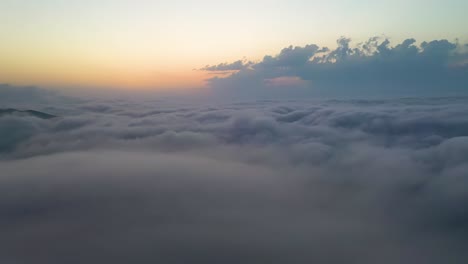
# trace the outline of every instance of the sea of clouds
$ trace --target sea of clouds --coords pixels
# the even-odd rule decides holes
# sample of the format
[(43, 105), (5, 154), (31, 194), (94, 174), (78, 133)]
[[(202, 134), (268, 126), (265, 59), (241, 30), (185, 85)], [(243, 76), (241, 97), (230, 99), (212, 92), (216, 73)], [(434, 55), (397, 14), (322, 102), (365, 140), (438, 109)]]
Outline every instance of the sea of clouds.
[(2, 106), (37, 110), (58, 116), (50, 119), (14, 114), (0, 116), (0, 263), (7, 263), (280, 263), (464, 263), (468, 257), (468, 97), (377, 99), (355, 100), (275, 100), (223, 103), (169, 99), (149, 100), (68, 98), (32, 88), (36, 92), (20, 94), (21, 89), (12, 90), (8, 99), (0, 100)]

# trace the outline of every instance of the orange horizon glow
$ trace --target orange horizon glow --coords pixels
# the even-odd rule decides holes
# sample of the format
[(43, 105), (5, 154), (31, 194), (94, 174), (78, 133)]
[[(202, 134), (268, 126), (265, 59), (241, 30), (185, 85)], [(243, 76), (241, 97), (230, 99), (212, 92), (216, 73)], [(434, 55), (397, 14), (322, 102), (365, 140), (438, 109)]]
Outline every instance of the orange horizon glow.
[(61, 67), (58, 65), (53, 67), (38, 67), (35, 69), (17, 69), (10, 67), (0, 67), (0, 83), (6, 83), (14, 85), (27, 86), (31, 85), (38, 86), (43, 86), (52, 88), (71, 87), (91, 87), (133, 89), (145, 90), (152, 89), (157, 89), (161, 90), (168, 89), (192, 89), (201, 88), (206, 86), (206, 80), (214, 76), (206, 72), (192, 69), (168, 70), (135, 69), (133, 70), (122, 68), (121, 69), (115, 68), (100, 69), (95, 67), (73, 68)]
[[(332, 47), (337, 39), (344, 34), (358, 41), (383, 33), (391, 35), (395, 41), (414, 37), (421, 40), (460, 37), (467, 38), (464, 26), (466, 3), (461, 0), (457, 8), (449, 8), (442, 2), (434, 5), (424, 14), (433, 18), (421, 23), (410, 15), (405, 15), (405, 19), (385, 21), (381, 19), (404, 11), (410, 14), (416, 14), (422, 0), (400, 1), (384, 4), (375, 13), (370, 0), (353, 1), (343, 6), (337, 1), (300, 0), (282, 1), (240, 1), (228, 2), (209, 0), (195, 1), (190, 0), (173, 2), (142, 0), (138, 1), (75, 1), (57, 0), (27, 1), (8, 0), (0, 2), (0, 83), (55, 87), (110, 87), (130, 89), (174, 89), (206, 87), (205, 80), (216, 76), (206, 72), (193, 70), (209, 65), (232, 62), (241, 59), (257, 61), (268, 55), (278, 54), (281, 49), (290, 45), (299, 46), (315, 43), (321, 46)], [(316, 12), (311, 16), (311, 10), (329, 10), (333, 12)], [(447, 19), (437, 19), (442, 11)]]

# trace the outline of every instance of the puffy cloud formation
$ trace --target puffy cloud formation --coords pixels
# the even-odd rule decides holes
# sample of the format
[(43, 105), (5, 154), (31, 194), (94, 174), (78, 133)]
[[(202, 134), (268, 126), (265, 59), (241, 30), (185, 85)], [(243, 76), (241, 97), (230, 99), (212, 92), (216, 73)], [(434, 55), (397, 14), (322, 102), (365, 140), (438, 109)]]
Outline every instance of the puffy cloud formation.
[(200, 70), (205, 71), (212, 71), (216, 72), (221, 71), (236, 71), (248, 68), (249, 66), (250, 65), (254, 63), (250, 62), (246, 62), (242, 60), (239, 60), (232, 63), (221, 63), (217, 65), (211, 65), (213, 66), (208, 65), (200, 69)]
[[(118, 100), (77, 101), (44, 105), (38, 109), (61, 117), (46, 120), (30, 116), (0, 116), (0, 234), (0, 263), (337, 263), (464, 263), (468, 256), (468, 212), (466, 205), (468, 191), (468, 97), (420, 98), (377, 100), (292, 100), (244, 102), (226, 104), (185, 102), (181, 100), (138, 101)], [(287, 49), (288, 64), (304, 64), (294, 57), (303, 50)]]
[[(331, 50), (325, 47), (321, 48), (314, 44), (303, 47), (290, 47), (283, 49), (277, 56), (265, 56), (263, 60), (249, 65), (249, 67), (238, 67), (236, 72), (223, 77), (214, 77), (209, 80), (209, 84), (215, 93), (243, 98), (274, 98), (316, 96), (353, 96), (358, 97), (370, 95), (419, 95), (424, 94), (441, 95), (466, 93), (468, 86), (468, 52), (465, 45), (444, 40), (435, 40), (417, 45), (415, 39), (408, 39), (392, 47), (389, 40), (374, 37), (363, 43), (359, 43), (355, 48), (351, 44), (351, 39), (342, 37), (337, 42), (337, 49)], [(303, 81), (301, 85), (292, 86), (287, 84), (279, 88), (267, 81), (278, 78), (297, 78)], [(216, 68), (223, 69), (217, 66), (207, 66), (206, 69)]]

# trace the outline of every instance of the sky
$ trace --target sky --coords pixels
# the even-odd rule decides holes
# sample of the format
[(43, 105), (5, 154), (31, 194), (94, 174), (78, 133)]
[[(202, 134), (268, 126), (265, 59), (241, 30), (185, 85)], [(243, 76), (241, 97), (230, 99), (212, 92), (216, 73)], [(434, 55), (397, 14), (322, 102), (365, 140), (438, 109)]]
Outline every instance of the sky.
[(223, 1), (23, 0), (0, 0), (0, 263), (25, 264), (100, 263), (247, 264), (270, 263), (390, 264), (439, 263), (465, 264), (468, 257), (468, 54), (467, 1), (401, 0), (386, 1), (354, 0)]
[(33, 85), (60, 88), (80, 87), (85, 88), (164, 89), (178, 89), (193, 88), (209, 85), (205, 80), (213, 77), (213, 73), (196, 70), (207, 65), (244, 60), (260, 61), (265, 55), (274, 55), (290, 45), (299, 46), (315, 43), (320, 46), (335, 47), (337, 39), (341, 36), (350, 37), (356, 43), (374, 36), (388, 37), (394, 44), (409, 38), (415, 38), (418, 42), (445, 39), (454, 42), (457, 37), (462, 41), (468, 40), (465, 12), (468, 8), (468, 2), (463, 0), (450, 0), (446, 1), (424, 0), (405, 1), (401, 0), (383, 1), (360, 0), (356, 1), (302, 1), (297, 0), (281, 1), (190, 1), (149, 1), (145, 0), (129, 1), (82, 1), (46, 0), (42, 1), (2, 0), (0, 4), (0, 83), (9, 83), (13, 85)]

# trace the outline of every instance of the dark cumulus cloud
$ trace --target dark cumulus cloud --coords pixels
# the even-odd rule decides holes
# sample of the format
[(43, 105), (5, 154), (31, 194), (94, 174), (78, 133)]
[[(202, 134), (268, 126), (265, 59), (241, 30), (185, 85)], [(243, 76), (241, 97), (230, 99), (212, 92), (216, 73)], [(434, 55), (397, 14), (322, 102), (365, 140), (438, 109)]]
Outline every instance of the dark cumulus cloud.
[(220, 72), (225, 71), (236, 71), (248, 68), (248, 66), (254, 63), (249, 61), (248, 62), (241, 60), (239, 60), (232, 63), (221, 63), (217, 65), (207, 65), (199, 70), (206, 71)]
[[(81, 263), (355, 263), (465, 263), (468, 256), (468, 211), (466, 205), (468, 197), (468, 97), (455, 97), (343, 100), (270, 100), (230, 103), (199, 103), (175, 99), (135, 101), (119, 99), (77, 100), (40, 104), (29, 96), (28, 101), (37, 110), (54, 114), (58, 118), (46, 119), (25, 115), (0, 115), (0, 262), (28, 264)], [(274, 57), (267, 62), (276, 65), (302, 65), (310, 63), (298, 58), (320, 49), (311, 46), (306, 49), (287, 48), (284, 52), (285, 63)], [(339, 51), (334, 56), (350, 53)]]
[[(425, 41), (417, 44), (415, 39), (407, 39), (393, 46), (388, 39), (374, 37), (365, 42), (352, 45), (351, 39), (343, 37), (337, 40), (337, 47), (333, 50), (313, 44), (302, 47), (290, 47), (283, 49), (277, 56), (265, 56), (261, 61), (249, 63), (249, 67), (235, 67), (237, 71), (223, 77), (215, 77), (208, 80), (209, 86), (218, 94), (244, 98), (253, 98), (264, 97), (271, 98), (317, 96), (352, 96), (359, 97), (371, 95), (427, 95), (466, 94), (468, 85), (468, 52), (465, 45), (444, 40)], [(219, 69), (230, 64), (221, 64), (217, 66), (206, 66), (204, 70)]]

